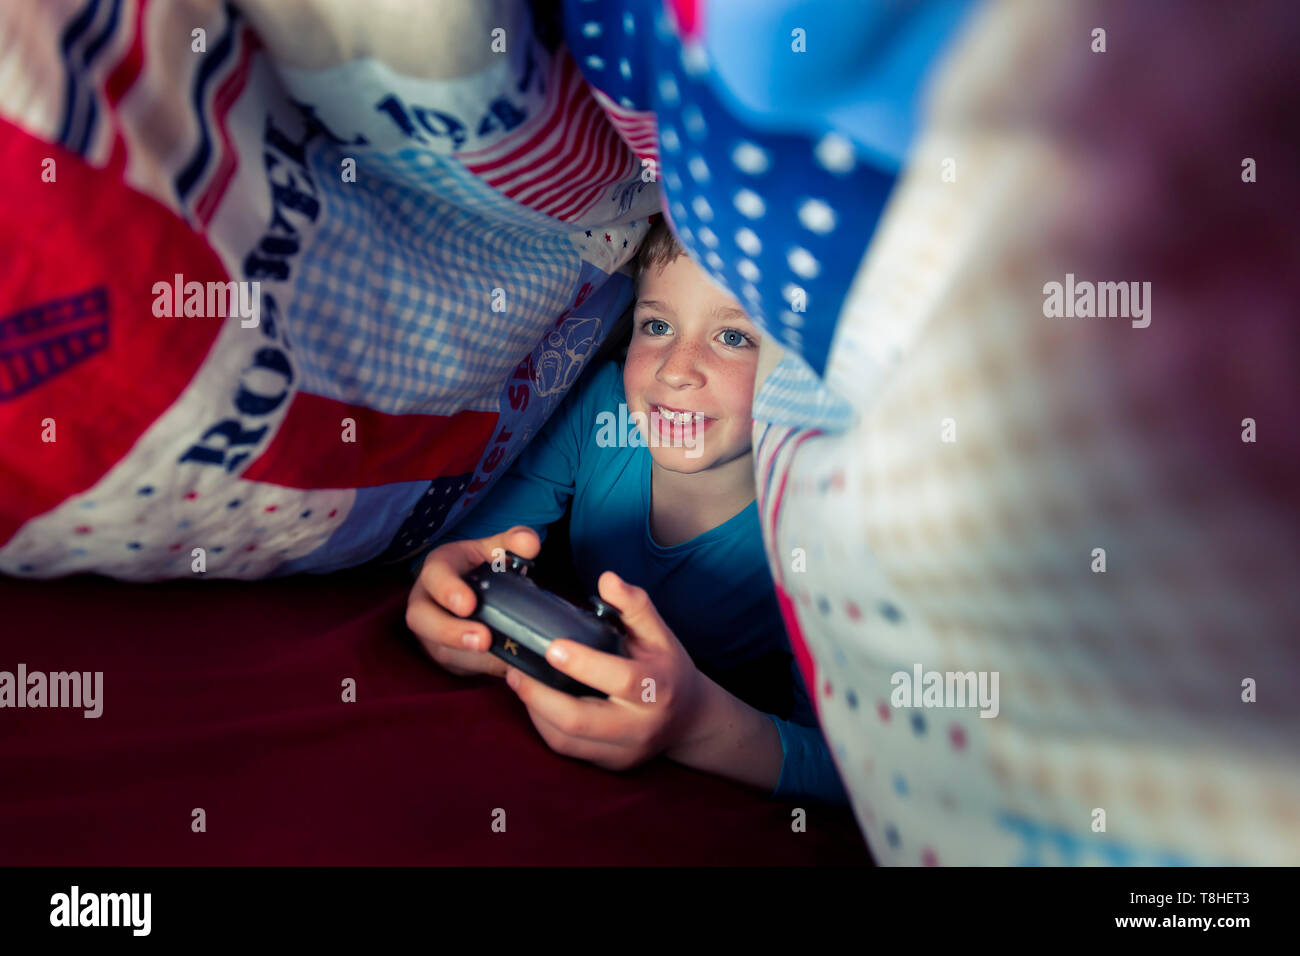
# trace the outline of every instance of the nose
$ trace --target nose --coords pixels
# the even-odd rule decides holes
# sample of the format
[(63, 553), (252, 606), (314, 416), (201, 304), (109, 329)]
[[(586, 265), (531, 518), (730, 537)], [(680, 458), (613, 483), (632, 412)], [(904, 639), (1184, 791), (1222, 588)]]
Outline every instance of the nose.
[(671, 345), (661, 363), (656, 376), (660, 382), (672, 388), (701, 387), (705, 384), (704, 357), (703, 350), (695, 343), (685, 339), (681, 339)]

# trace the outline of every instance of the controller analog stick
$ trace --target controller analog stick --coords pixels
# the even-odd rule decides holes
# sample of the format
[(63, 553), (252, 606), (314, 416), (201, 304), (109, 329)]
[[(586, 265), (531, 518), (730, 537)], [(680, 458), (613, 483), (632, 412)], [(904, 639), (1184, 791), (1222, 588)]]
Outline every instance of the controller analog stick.
[(535, 562), (507, 550), (505, 553), (507, 561), (507, 570), (525, 577), (527, 577), (529, 573), (535, 566)]
[(593, 596), (589, 599), (592, 607), (594, 616), (600, 619), (609, 621), (617, 626), (621, 625), (621, 617), (618, 609), (606, 602), (598, 596)]

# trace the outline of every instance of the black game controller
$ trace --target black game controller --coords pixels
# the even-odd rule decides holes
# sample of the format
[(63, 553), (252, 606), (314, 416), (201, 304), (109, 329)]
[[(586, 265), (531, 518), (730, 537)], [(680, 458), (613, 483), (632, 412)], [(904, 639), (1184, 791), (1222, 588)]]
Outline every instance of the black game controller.
[(473, 590), (477, 599), (475, 609), (468, 617), (487, 626), (492, 636), (491, 653), (528, 675), (553, 688), (575, 696), (608, 696), (554, 669), (545, 659), (546, 650), (554, 639), (570, 639), (599, 651), (626, 657), (623, 642), (625, 632), (618, 610), (597, 597), (590, 598), (593, 610), (588, 612), (541, 588), (527, 577), (532, 562), (506, 550), (506, 569), (495, 572), (490, 563), (485, 562), (464, 575), (463, 579)]

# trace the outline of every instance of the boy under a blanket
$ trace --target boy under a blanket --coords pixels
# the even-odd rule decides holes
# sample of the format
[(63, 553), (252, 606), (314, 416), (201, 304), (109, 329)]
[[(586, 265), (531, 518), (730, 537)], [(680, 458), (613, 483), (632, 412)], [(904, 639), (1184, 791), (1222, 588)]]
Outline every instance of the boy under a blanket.
[[(751, 406), (761, 335), (743, 309), (684, 254), (662, 221), (647, 236), (637, 254), (638, 296), (626, 361), (592, 369), (483, 502), (425, 560), (408, 601), (407, 622), (436, 662), (452, 673), (502, 675), (526, 706), (534, 725), (551, 749), (614, 770), (629, 769), (662, 754), (676, 762), (760, 788), (775, 798), (848, 802), (790, 651), (763, 548), (753, 474)], [(551, 666), (610, 696), (576, 698), (541, 684), (487, 652), (491, 639), (484, 625), (464, 620), (476, 599), (460, 576), (503, 548), (529, 558), (536, 556), (547, 527), (562, 517), (571, 499), (570, 537), (575, 567), (584, 584), (619, 611), (629, 634), (627, 658), (611, 656), (567, 640), (554, 641), (546, 655)], [(654, 679), (653, 701), (643, 701), (644, 679)]]

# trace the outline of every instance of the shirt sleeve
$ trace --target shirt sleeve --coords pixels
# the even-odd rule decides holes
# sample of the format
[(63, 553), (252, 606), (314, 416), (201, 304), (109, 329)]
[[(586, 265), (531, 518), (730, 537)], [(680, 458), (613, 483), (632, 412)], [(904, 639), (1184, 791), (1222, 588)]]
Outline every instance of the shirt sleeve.
[(820, 728), (803, 726), (769, 714), (780, 734), (783, 752), (782, 771), (771, 799), (787, 800), (809, 798), (836, 805), (848, 805), (850, 801), (838, 774)]
[(518, 525), (532, 527), (544, 542), (549, 525), (562, 517), (575, 488), (584, 434), (590, 430), (589, 407), (594, 399), (592, 392), (609, 386), (611, 374), (618, 374), (618, 368), (612, 364), (596, 370), (566, 396), (550, 419), (524, 449), (484, 498), (465, 515), (450, 532), (439, 537), (432, 546), (417, 556), (412, 564), (412, 573), (417, 576), (428, 553), (439, 545), (451, 541), (488, 537)]
[(791, 664), (794, 687), (794, 708), (791, 720), (785, 720), (773, 714), (767, 714), (777, 726), (783, 748), (783, 762), (780, 777), (771, 798), (785, 800), (809, 798), (836, 805), (849, 805), (850, 800), (837, 771), (824, 736), (817, 722), (810, 698), (796, 663), (792, 660)]

